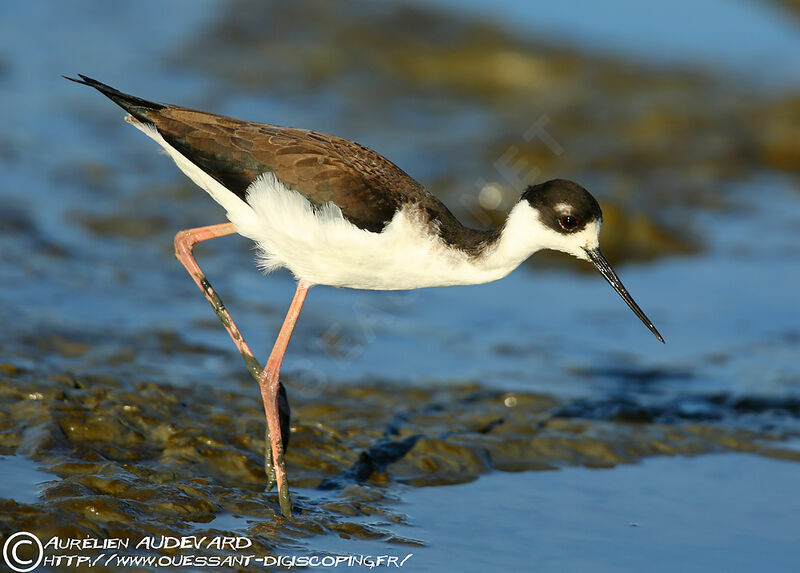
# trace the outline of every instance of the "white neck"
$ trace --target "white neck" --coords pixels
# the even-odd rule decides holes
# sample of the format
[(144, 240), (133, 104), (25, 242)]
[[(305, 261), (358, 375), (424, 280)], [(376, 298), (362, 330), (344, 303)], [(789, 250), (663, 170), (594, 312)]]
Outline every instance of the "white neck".
[(488, 267), (509, 268), (509, 272), (518, 266), (534, 253), (544, 248), (546, 242), (543, 227), (539, 221), (538, 214), (527, 202), (519, 202), (511, 210), (496, 242), (483, 256), (484, 262)]
[(584, 248), (596, 248), (598, 244), (599, 222), (589, 224), (582, 231), (566, 235), (558, 233), (546, 226), (540, 220), (538, 211), (531, 207), (527, 201), (521, 201), (514, 206), (510, 212), (497, 240), (475, 262), (489, 276), (499, 274), (492, 281), (507, 275), (538, 250), (549, 249), (562, 251), (583, 260), (588, 260)]

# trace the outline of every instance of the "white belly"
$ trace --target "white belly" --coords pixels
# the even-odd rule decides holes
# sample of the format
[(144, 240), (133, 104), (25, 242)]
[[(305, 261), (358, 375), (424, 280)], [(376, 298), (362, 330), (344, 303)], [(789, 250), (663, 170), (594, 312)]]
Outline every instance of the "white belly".
[(228, 216), (239, 233), (254, 240), (258, 246), (260, 267), (266, 272), (285, 266), (298, 278), (316, 284), (372, 290), (394, 290), (481, 283), (496, 280), (508, 274), (514, 267), (490, 268), (460, 250), (450, 248), (424, 226), (412, 210), (401, 210), (380, 234), (360, 229), (345, 219), (339, 208), (331, 203), (316, 210), (301, 194), (288, 189), (271, 174), (264, 174), (248, 189), (248, 202), (251, 208), (229, 211)]

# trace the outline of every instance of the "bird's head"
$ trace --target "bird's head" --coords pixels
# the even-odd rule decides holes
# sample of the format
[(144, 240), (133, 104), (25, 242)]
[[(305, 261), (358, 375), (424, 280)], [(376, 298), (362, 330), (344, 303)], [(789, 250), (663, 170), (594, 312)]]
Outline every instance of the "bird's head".
[(664, 339), (630, 295), (599, 248), (599, 237), (602, 221), (602, 214), (599, 204), (593, 196), (581, 186), (571, 181), (560, 179), (555, 179), (541, 184), (529, 186), (523, 194), (518, 205), (519, 215), (528, 219), (527, 223), (528, 227), (532, 226), (534, 231), (529, 237), (535, 242), (537, 249), (548, 249), (561, 251), (592, 263), (654, 335), (663, 343)]

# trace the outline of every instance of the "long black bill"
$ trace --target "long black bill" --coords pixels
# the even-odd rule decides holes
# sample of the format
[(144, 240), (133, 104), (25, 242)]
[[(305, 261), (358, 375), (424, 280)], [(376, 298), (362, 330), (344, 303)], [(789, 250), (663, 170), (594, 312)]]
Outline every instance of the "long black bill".
[(597, 269), (628, 305), (631, 309), (649, 329), (656, 337), (660, 342), (665, 343), (663, 338), (652, 323), (640, 308), (628, 292), (601, 251), (599, 249), (584, 249), (591, 261)]

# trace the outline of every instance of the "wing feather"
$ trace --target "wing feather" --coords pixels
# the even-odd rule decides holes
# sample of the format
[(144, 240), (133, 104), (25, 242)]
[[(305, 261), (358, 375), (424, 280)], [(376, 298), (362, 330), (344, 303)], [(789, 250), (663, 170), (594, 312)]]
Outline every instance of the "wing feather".
[(421, 203), (426, 206), (443, 205), (416, 181), (394, 164), (374, 151), (351, 141), (314, 131), (247, 122), (224, 116), (170, 106), (146, 112), (147, 118), (170, 144), (243, 200), (250, 184), (263, 172), (272, 172), (284, 184), (300, 193), (316, 206), (331, 202), (338, 206), (345, 217), (360, 228), (380, 232), (403, 203)]

